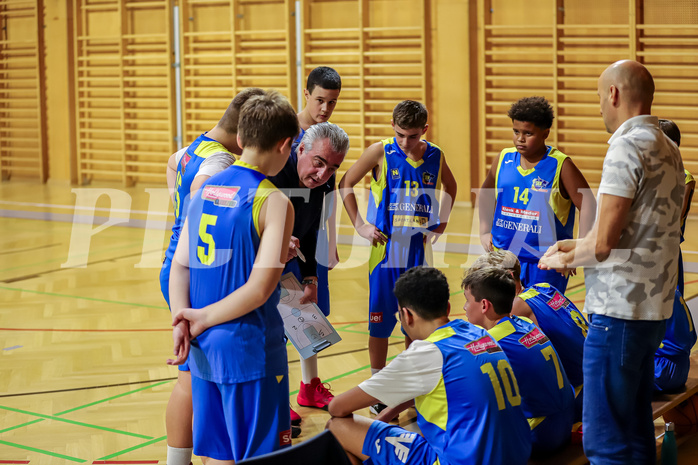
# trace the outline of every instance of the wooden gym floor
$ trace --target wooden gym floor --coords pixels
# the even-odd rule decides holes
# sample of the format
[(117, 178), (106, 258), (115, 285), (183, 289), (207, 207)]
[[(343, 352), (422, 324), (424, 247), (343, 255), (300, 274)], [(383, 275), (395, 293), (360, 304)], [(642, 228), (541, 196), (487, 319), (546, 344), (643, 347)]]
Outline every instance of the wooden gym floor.
[[(0, 184), (0, 349), (0, 463), (58, 464), (69, 463), (166, 463), (165, 407), (178, 372), (164, 363), (171, 353), (170, 315), (159, 290), (159, 266), (170, 234), (166, 226), (169, 201), (165, 188), (76, 188), (13, 181)], [(370, 376), (367, 349), (367, 248), (353, 237), (346, 218), (342, 216), (340, 255), (342, 262), (330, 275), (332, 310), (330, 320), (344, 340), (319, 354), (320, 375), (339, 394)], [(446, 273), (451, 287), (453, 317), (464, 318), (462, 293), (459, 284), (464, 270), (481, 251), (472, 223), (472, 208), (456, 207), (447, 231), (435, 251), (435, 265)], [(698, 309), (698, 277), (698, 240), (690, 233), (698, 228), (695, 219), (689, 219), (688, 238), (683, 248), (687, 264), (686, 295), (689, 306)], [(308, 439), (322, 430), (329, 415), (325, 411), (299, 407), (298, 411), (303, 417), (303, 433), (297, 441)], [(289, 346), (291, 402), (294, 406), (300, 374), (297, 352)], [(698, 462), (698, 439), (694, 438), (679, 448), (681, 465)], [(571, 279), (567, 295), (582, 309), (585, 289), (581, 275)], [(402, 334), (395, 328), (388, 356), (396, 356), (403, 347)], [(413, 421), (414, 411), (401, 415), (400, 423), (407, 426)]]

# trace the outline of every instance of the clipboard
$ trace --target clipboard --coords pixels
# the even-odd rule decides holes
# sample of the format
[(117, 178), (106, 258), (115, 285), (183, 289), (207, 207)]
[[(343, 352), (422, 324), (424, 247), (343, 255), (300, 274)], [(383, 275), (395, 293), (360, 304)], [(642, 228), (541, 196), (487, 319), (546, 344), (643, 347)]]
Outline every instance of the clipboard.
[(283, 275), (280, 282), (280, 300), (277, 308), (282, 318), (286, 335), (300, 354), (301, 358), (306, 359), (342, 340), (341, 338), (315, 303), (299, 304), (300, 299), (303, 295), (303, 287), (294, 275), (290, 272)]

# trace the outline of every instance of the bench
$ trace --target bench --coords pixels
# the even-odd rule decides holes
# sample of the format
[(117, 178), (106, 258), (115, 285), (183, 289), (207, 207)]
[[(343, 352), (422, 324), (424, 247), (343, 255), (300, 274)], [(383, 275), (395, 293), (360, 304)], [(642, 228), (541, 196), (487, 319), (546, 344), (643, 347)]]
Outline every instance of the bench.
[[(691, 366), (687, 382), (685, 388), (680, 392), (673, 394), (665, 394), (657, 395), (652, 403), (653, 415), (653, 419), (656, 420), (668, 411), (676, 407), (682, 402), (698, 392), (698, 351), (694, 351), (691, 357)], [(583, 465), (588, 463), (581, 444), (570, 444), (564, 449), (552, 456), (545, 459), (529, 460), (528, 465), (552, 465), (556, 464), (577, 465)], [(663, 437), (663, 424), (656, 428), (657, 449), (659, 454)], [(693, 435), (685, 435), (677, 438), (677, 443), (679, 445)]]

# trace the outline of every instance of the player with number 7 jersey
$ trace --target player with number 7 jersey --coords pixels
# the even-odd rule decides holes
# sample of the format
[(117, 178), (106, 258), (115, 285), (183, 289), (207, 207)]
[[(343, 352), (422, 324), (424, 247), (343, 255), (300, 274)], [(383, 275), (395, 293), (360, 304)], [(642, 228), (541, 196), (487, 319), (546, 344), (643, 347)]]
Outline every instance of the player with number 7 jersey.
[(584, 343), (588, 329), (588, 323), (580, 310), (561, 292), (549, 284), (545, 283), (540, 283), (530, 287), (519, 294), (515, 300), (512, 310), (512, 314), (529, 318), (548, 336), (557, 353), (571, 384), (575, 391), (575, 421), (581, 421), (583, 398), (583, 374), (582, 370)]

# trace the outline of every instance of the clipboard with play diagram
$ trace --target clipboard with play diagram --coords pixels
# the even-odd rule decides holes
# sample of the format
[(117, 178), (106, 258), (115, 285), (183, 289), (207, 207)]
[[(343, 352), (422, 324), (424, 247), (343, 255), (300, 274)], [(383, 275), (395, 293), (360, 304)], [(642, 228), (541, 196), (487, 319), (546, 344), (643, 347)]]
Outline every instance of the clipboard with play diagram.
[(289, 272), (282, 276), (280, 283), (280, 298), (278, 309), (284, 323), (285, 334), (295, 347), (303, 360), (342, 340), (339, 335), (326, 318), (318, 306), (314, 303), (300, 304), (300, 300), (303, 295), (303, 287), (294, 275)]

